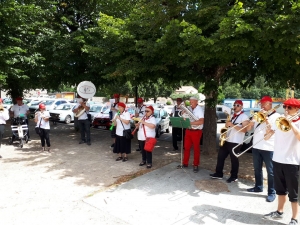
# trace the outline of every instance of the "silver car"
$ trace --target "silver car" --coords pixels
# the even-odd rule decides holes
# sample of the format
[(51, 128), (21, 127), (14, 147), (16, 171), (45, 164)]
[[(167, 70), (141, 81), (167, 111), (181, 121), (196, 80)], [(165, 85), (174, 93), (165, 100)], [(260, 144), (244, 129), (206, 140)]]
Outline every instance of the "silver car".
[(73, 109), (76, 105), (76, 103), (64, 103), (66, 104), (61, 104), (56, 107), (55, 109), (51, 110), (49, 110), (50, 116), (50, 120), (56, 122), (61, 121), (59, 122), (72, 123), (70, 122), (74, 121), (74, 116)]

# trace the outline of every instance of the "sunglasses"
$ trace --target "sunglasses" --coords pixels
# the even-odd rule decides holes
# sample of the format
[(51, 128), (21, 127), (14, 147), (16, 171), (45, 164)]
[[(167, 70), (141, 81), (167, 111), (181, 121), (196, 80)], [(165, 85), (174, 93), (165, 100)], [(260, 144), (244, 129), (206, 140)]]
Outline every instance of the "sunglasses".
[(235, 107), (240, 107), (242, 105), (237, 104), (232, 105)]
[(294, 107), (283, 105), (283, 108), (286, 109), (286, 107), (289, 111), (290, 110)]
[(152, 111), (146, 110), (145, 109), (146, 114), (147, 112), (151, 112)]

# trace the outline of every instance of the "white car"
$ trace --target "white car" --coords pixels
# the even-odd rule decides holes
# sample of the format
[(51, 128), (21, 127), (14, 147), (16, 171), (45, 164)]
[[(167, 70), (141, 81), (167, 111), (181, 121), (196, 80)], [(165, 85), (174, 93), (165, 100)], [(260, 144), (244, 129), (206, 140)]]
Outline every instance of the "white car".
[(51, 117), (50, 118), (51, 121), (59, 122), (58, 121), (67, 123), (67, 124), (72, 122), (73, 120), (74, 122), (74, 116), (73, 109), (76, 105), (76, 103), (64, 103), (66, 104), (61, 104), (54, 109), (49, 111)]

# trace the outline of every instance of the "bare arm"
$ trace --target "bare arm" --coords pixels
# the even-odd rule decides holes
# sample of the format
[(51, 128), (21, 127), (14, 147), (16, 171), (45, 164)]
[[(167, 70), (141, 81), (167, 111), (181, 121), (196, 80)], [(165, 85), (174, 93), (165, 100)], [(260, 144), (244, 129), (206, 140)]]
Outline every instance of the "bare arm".
[(201, 118), (196, 121), (191, 122), (190, 124), (193, 125), (202, 125), (204, 122), (204, 118)]

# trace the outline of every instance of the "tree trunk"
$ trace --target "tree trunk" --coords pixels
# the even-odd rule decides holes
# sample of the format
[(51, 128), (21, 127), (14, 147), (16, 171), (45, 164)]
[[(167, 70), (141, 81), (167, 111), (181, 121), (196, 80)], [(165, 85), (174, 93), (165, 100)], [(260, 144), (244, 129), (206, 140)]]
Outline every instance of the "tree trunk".
[(220, 77), (224, 74), (226, 67), (220, 66), (216, 66), (206, 70), (207, 77), (206, 75), (206, 80), (204, 89), (204, 93), (206, 97), (205, 102), (204, 122), (203, 133), (203, 144), (202, 153), (207, 154), (215, 152), (218, 150), (217, 130), (216, 113), (216, 107), (218, 96), (218, 90), (220, 83)]

